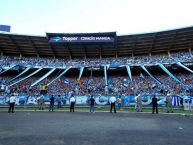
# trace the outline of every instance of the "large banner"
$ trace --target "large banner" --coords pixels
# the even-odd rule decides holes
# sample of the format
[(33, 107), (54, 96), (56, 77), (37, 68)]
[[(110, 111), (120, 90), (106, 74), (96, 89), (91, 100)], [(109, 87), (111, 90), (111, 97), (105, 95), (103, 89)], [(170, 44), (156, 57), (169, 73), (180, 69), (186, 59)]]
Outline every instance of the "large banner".
[(50, 34), (48, 33), (47, 35), (49, 43), (90, 43), (88, 42), (96, 43), (94, 42), (98, 43), (103, 42), (114, 43), (116, 39), (116, 34), (115, 32), (111, 32), (109, 33), (89, 33), (73, 34)]
[[(15, 104), (21, 106), (25, 105), (27, 106), (34, 105), (38, 105), (38, 100), (39, 96), (18, 96), (17, 95)], [(134, 106), (136, 105), (136, 101), (135, 96), (131, 95), (117, 95), (116, 98), (121, 97), (122, 99), (122, 106)], [(109, 99), (112, 97), (99, 94), (97, 94), (93, 96), (97, 105), (106, 106), (104, 105), (109, 105)], [(83, 96), (75, 96), (76, 100), (76, 105), (83, 105), (88, 106), (89, 104), (89, 102), (90, 96), (85, 95)], [(142, 99), (142, 105), (145, 106), (151, 106), (151, 105), (153, 94), (143, 94), (141, 95)], [(173, 95), (172, 98), (172, 103), (173, 107), (179, 107), (180, 105), (180, 100), (185, 97), (189, 97), (187, 96), (181, 96)], [(160, 95), (155, 96), (157, 97), (159, 106), (165, 106), (165, 104), (166, 96)], [(70, 103), (70, 96), (68, 95), (66, 96), (61, 96), (62, 100), (61, 105), (69, 105)], [(0, 105), (9, 105), (9, 97), (1, 96), (0, 97)], [(44, 105), (49, 105), (50, 103), (50, 96), (46, 96), (48, 95), (44, 96)], [(57, 107), (58, 101), (58, 96), (54, 96), (55, 100), (54, 105), (56, 105)], [(190, 97), (189, 95), (190, 100), (190, 104), (193, 104), (193, 97)], [(116, 104), (117, 106), (117, 103)]]
[(78, 36), (70, 37), (72, 36), (65, 36), (61, 37), (53, 37), (49, 39), (49, 43), (75, 43), (88, 42), (86, 43), (91, 42), (114, 42), (115, 38), (114, 37), (104, 36), (96, 36), (98, 37), (94, 36), (89, 36), (91, 37), (86, 36), (82, 37)]

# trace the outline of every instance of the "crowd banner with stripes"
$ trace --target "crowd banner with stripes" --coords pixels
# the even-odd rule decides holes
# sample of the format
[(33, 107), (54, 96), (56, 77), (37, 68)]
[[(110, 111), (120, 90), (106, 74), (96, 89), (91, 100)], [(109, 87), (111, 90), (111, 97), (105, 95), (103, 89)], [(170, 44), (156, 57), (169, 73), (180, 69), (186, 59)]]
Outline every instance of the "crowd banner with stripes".
[(15, 82), (9, 85), (9, 87), (10, 87), (23, 81), (34, 75), (43, 69), (44, 68), (40, 68), (38, 69), (29, 75), (24, 78), (22, 78), (22, 79)]
[(131, 70), (129, 65), (126, 65), (126, 67), (129, 77), (132, 83), (132, 80), (133, 82), (132, 77)]
[(105, 82), (106, 87), (108, 85), (107, 74), (107, 67), (108, 66), (104, 65), (104, 70)]
[(192, 73), (193, 73), (193, 71), (184, 65), (180, 62), (177, 62), (178, 65)]
[(52, 68), (52, 69), (40, 78), (33, 83), (32, 83), (30, 87), (33, 87), (34, 86), (46, 78), (53, 72), (57, 69), (56, 68)]
[(141, 65), (141, 68), (152, 78), (159, 84), (163, 84), (158, 80), (148, 71), (144, 65)]
[(183, 85), (184, 85), (181, 81), (174, 76), (163, 64), (159, 63), (158, 64), (163, 71), (165, 72), (177, 82)]
[(84, 67), (81, 66), (80, 69), (78, 80), (80, 80), (84, 70)]
[(25, 73), (29, 70), (30, 70), (31, 67), (28, 67), (19, 74), (7, 82), (10, 82), (16, 79)]
[(47, 86), (48, 86), (54, 82), (55, 81), (59, 79), (61, 78), (59, 77), (61, 77), (73, 66), (69, 66), (71, 67), (68, 67), (59, 75), (57, 77), (47, 84)]
[(1, 74), (15, 67), (17, 65), (13, 65), (3, 71), (1, 72), (0, 73)]

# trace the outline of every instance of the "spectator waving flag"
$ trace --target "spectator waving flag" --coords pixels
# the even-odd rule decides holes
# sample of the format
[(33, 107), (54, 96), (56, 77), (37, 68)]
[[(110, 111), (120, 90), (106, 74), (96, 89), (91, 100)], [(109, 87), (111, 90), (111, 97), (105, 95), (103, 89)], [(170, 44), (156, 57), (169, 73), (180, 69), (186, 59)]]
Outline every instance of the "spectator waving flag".
[(68, 79), (64, 79), (64, 84), (69, 84), (69, 80)]
[(142, 74), (144, 73), (140, 73), (139, 77), (143, 79), (145, 79), (144, 75)]

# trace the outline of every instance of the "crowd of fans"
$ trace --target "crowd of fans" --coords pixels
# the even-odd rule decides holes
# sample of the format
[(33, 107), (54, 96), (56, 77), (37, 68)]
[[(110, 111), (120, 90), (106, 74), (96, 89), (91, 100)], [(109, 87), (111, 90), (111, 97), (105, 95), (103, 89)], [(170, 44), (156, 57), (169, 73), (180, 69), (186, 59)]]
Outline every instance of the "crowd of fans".
[(24, 57), (18, 58), (20, 57), (1, 56), (0, 59), (0, 64), (1, 64), (0, 68), (7, 66), (16, 65), (24, 66), (39, 67), (57, 67), (59, 68), (67, 66), (77, 67), (84, 66), (90, 66), (97, 67), (105, 65), (109, 65), (116, 66), (129, 64), (132, 65), (148, 64), (165, 63), (173, 63), (178, 61), (183, 62), (192, 62), (193, 58), (192, 54), (188, 52), (181, 52), (179, 53), (172, 53), (169, 55), (160, 55), (144, 56), (126, 57), (122, 57), (114, 58), (116, 57), (110, 58), (104, 58), (98, 59), (100, 58), (95, 58), (89, 59), (91, 58), (83, 59), (61, 59), (41, 58), (36, 58)]
[[(175, 75), (184, 85), (180, 84), (173, 80), (170, 76), (166, 75), (158, 75), (154, 76), (162, 83), (160, 84), (146, 74), (142, 76), (138, 75), (133, 75), (133, 81), (130, 81), (130, 78), (127, 76), (116, 75), (108, 76), (108, 85), (106, 85), (104, 76), (84, 76), (79, 80), (74, 77), (67, 77), (63, 76), (46, 87), (49, 96), (55, 94), (66, 95), (74, 94), (80, 96), (87, 95), (89, 89), (92, 93), (104, 95), (114, 94), (129, 95), (134, 95), (138, 93), (144, 93), (149, 94), (158, 93), (162, 94), (168, 91), (174, 94), (181, 94), (190, 93), (193, 86), (193, 75), (189, 73), (183, 74), (179, 73)], [(35, 66), (46, 67), (60, 67), (71, 66), (75, 67), (86, 66), (98, 66), (110, 64), (111, 65), (121, 65), (130, 64), (134, 65), (141, 64), (152, 64), (157, 62), (166, 63), (172, 63), (176, 61), (185, 62), (192, 62), (192, 55), (188, 52), (182, 52), (180, 53), (176, 53), (169, 56), (159, 55), (161, 56), (147, 56), (131, 58), (116, 58), (94, 59), (88, 59), (82, 60), (76, 59), (72, 60), (68, 59), (64, 60), (43, 58), (18, 58), (12, 57), (2, 56), (0, 60), (1, 67), (9, 66), (13, 65), (28, 66), (37, 67)], [(8, 76), (0, 76), (1, 94), (9, 93), (13, 91), (17, 91), (21, 95), (39, 95), (43, 84), (49, 84), (50, 81), (54, 79), (54, 77), (48, 77), (38, 84), (32, 87), (29, 86), (39, 78), (37, 77), (31, 77), (13, 86), (8, 86), (12, 83), (8, 81), (14, 77)], [(21, 80), (22, 76), (13, 81)]]
[[(117, 75), (108, 77), (108, 86), (105, 85), (105, 81), (104, 77), (100, 76), (92, 76), (94, 77), (86, 76), (82, 77), (79, 81), (77, 78), (71, 77), (66, 77), (64, 76), (50, 84), (46, 89), (48, 96), (55, 95), (69, 96), (72, 94), (79, 96), (89, 95), (88, 94), (89, 89), (93, 95), (97, 94), (106, 95), (124, 95), (126, 96), (140, 94), (165, 94), (169, 91), (173, 94), (185, 94), (190, 93), (193, 86), (193, 75), (189, 73), (184, 74), (175, 74), (185, 85), (180, 84), (172, 79), (170, 76), (164, 75), (158, 75), (154, 76), (163, 84), (160, 84), (153, 79), (147, 75), (143, 75), (143, 77), (137, 75), (133, 76), (133, 81), (131, 82), (128, 76), (123, 76)], [(27, 96), (28, 95), (33, 96), (40, 95), (43, 84), (47, 85), (50, 81), (54, 79), (53, 77), (49, 77), (44, 80), (38, 84), (32, 87), (29, 86), (39, 78), (37, 77), (33, 77), (10, 87), (0, 87), (5, 90), (1, 95), (6, 93), (18, 91), (19, 95), (23, 95)], [(12, 78), (10, 77), (1, 77), (1, 82), (6, 82)]]

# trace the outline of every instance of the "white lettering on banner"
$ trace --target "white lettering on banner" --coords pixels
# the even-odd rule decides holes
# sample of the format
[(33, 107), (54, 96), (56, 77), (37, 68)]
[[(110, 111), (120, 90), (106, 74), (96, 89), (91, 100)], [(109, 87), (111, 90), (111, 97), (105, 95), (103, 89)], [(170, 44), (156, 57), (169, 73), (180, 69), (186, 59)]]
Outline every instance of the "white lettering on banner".
[(75, 37), (71, 37), (65, 36), (61, 38), (63, 39), (61, 40), (70, 42), (75, 41), (75, 42), (78, 41), (111, 41), (111, 37), (105, 36), (98, 37), (92, 36), (86, 37), (88, 36), (81, 37), (77, 36)]
[(63, 40), (68, 41), (77, 41), (78, 39), (78, 37), (63, 37)]
[(96, 40), (111, 40), (110, 37), (96, 37)]
[(91, 36), (92, 37), (81, 37), (81, 40), (89, 40), (90, 41), (95, 40), (95, 37)]

